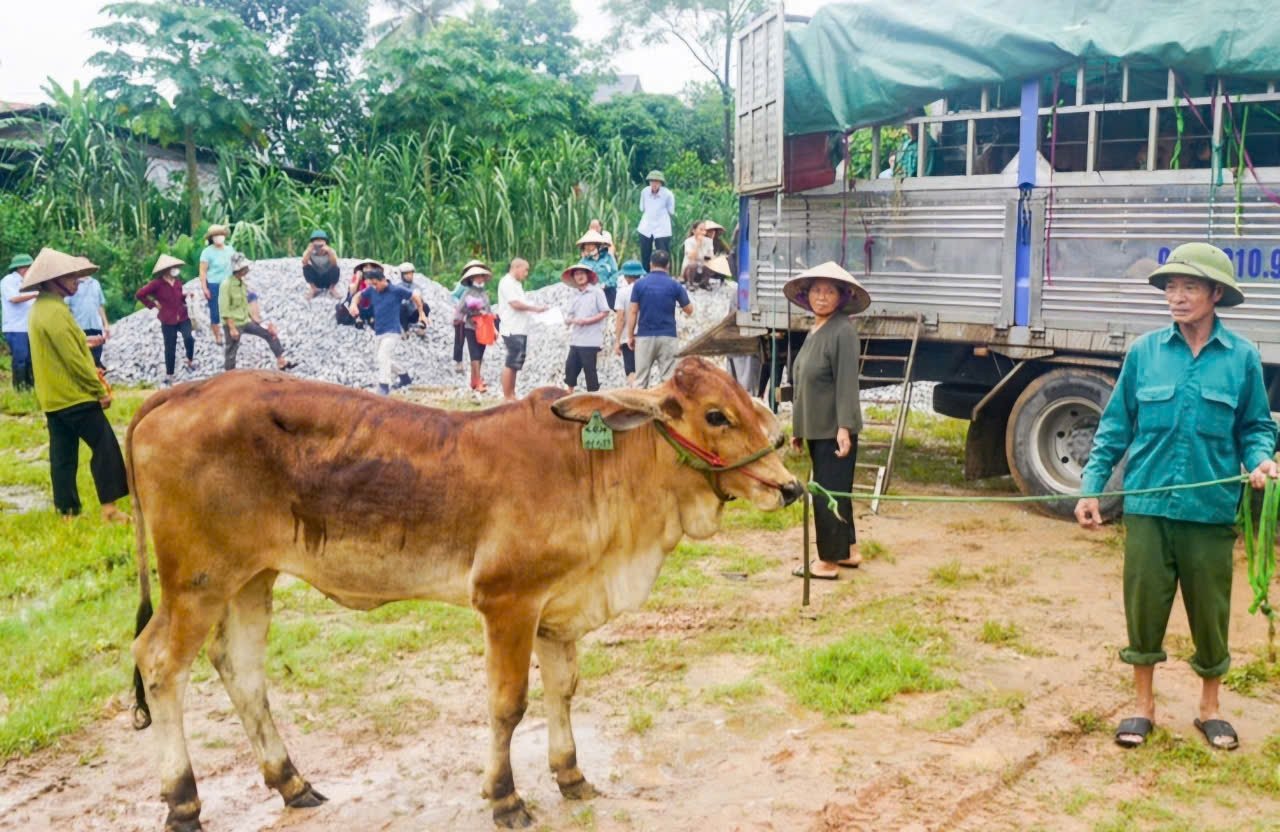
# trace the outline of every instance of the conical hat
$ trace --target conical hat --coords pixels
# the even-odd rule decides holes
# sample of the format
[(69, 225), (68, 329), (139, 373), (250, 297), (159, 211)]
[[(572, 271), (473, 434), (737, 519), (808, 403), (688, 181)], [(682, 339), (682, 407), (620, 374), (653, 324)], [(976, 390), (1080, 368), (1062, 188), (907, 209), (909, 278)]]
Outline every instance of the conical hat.
[(596, 271), (589, 265), (583, 263), (579, 263), (570, 266), (562, 272), (562, 282), (576, 288), (576, 284), (573, 279), (574, 272), (581, 270), (588, 272), (588, 285), (595, 285), (599, 283), (599, 277)]
[(723, 226), (710, 219), (704, 221), (704, 228), (709, 232), (714, 230), (723, 231), (727, 230)]
[(473, 278), (482, 276), (488, 279), (492, 277), (491, 271), (483, 264), (468, 267), (462, 276), (461, 283), (467, 286), (472, 286)]
[(152, 270), (153, 276), (161, 272), (176, 266), (180, 267), (185, 265), (185, 261), (167, 254), (161, 254)]
[(588, 230), (576, 243), (578, 247), (588, 244), (604, 245), (612, 243), (610, 239), (605, 237), (602, 233), (592, 230)]
[(20, 290), (27, 290), (49, 281), (63, 277), (82, 277), (98, 272), (98, 267), (85, 258), (67, 254), (48, 248), (42, 248), (23, 279)]
[(813, 312), (807, 297), (809, 289), (815, 279), (825, 279), (833, 281), (840, 287), (845, 299), (836, 312), (843, 314), (856, 314), (866, 309), (871, 303), (870, 295), (862, 285), (849, 273), (834, 261), (830, 261), (807, 270), (786, 282), (783, 287), (783, 292), (789, 301), (807, 311)]
[(726, 277), (732, 277), (732, 272), (727, 257), (721, 255), (713, 258), (706, 263), (706, 267), (716, 274)]
[(483, 260), (473, 259), (467, 262), (462, 268), (462, 273), (465, 278), (467, 272), (476, 267), (479, 267), (487, 270), (487, 265)]

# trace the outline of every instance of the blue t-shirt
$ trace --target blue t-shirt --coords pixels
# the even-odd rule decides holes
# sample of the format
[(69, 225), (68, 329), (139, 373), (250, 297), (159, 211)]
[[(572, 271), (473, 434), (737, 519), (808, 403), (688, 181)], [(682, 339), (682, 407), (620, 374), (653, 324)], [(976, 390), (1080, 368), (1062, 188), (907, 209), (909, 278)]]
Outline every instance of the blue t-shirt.
[(65, 299), (72, 312), (74, 318), (82, 330), (103, 330), (103, 324), (100, 309), (105, 306), (105, 298), (99, 282), (96, 278), (88, 277), (81, 280), (74, 295), (69, 296)]
[(206, 278), (210, 285), (219, 285), (231, 275), (231, 260), (236, 251), (230, 244), (224, 244), (221, 249), (211, 244), (204, 248), (199, 260), (208, 264)]
[(361, 296), (369, 301), (374, 314), (374, 330), (376, 335), (399, 334), (403, 332), (400, 321), (400, 305), (402, 301), (412, 300), (413, 292), (401, 285), (389, 284), (387, 289), (381, 293), (371, 285), (362, 291)]
[(666, 336), (673, 337), (677, 335), (675, 313), (677, 307), (682, 308), (690, 304), (688, 293), (668, 272), (649, 272), (632, 287), (630, 301), (640, 307), (636, 333), (637, 337), (655, 337)]

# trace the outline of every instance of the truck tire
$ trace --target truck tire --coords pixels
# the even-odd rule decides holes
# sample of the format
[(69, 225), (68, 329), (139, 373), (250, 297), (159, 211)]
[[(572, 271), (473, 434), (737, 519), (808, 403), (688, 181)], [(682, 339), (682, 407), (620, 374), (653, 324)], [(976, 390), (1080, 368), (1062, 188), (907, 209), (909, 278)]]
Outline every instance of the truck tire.
[[(1081, 483), (1080, 476), (1088, 457), (1099, 418), (1114, 387), (1114, 378), (1104, 373), (1087, 369), (1065, 368), (1050, 371), (1034, 379), (1019, 396), (1011, 409), (1006, 434), (1006, 452), (1011, 476), (1023, 494), (1034, 495), (1079, 493)], [(1033, 504), (1041, 511), (1054, 516), (1073, 518), (1075, 499)], [(1121, 498), (1107, 498), (1101, 502), (1102, 514), (1109, 520), (1120, 513)], [(1116, 468), (1106, 490), (1118, 490), (1124, 476), (1122, 464)]]

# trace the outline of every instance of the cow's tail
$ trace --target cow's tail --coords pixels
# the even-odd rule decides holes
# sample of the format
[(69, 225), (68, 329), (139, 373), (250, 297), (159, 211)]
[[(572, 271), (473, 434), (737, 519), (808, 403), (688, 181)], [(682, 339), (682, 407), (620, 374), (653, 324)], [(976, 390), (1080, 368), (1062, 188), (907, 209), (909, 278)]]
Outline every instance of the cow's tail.
[[(136, 616), (135, 638), (143, 632), (153, 614), (147, 550), (146, 531), (143, 506), (135, 484), (135, 461), (132, 441), (135, 428), (149, 408), (145, 406), (135, 417), (128, 429), (126, 437), (127, 467), (127, 483), (133, 499), (136, 554), (140, 597), (140, 601)], [(143, 730), (151, 724), (151, 717), (145, 694), (145, 684), (139, 669), (135, 662), (133, 677), (135, 704), (133, 710), (133, 725), (136, 730)]]

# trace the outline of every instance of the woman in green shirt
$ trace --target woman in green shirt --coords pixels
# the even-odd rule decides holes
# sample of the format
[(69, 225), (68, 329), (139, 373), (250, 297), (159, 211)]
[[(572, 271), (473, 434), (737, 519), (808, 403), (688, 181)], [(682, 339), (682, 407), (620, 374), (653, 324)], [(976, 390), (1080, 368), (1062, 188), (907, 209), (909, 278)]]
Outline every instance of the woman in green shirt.
[[(871, 297), (855, 278), (833, 261), (805, 271), (787, 282), (782, 290), (790, 302), (815, 315), (815, 321), (795, 359), (792, 374), (795, 391), (793, 409), (793, 440), (798, 448), (807, 441), (815, 481), (831, 491), (850, 492), (856, 463), (857, 436), (862, 425), (859, 391), (859, 338), (850, 316), (868, 308)], [(837, 501), (838, 513), (831, 512), (824, 500), (813, 501), (819, 559), (809, 571), (814, 578), (835, 580), (841, 566), (855, 568), (862, 562), (857, 549), (851, 501), (847, 497)], [(794, 574), (803, 576), (803, 565)]]
[(80, 441), (84, 441), (92, 450), (90, 469), (97, 491), (103, 519), (109, 522), (128, 522), (129, 518), (114, 504), (129, 493), (125, 464), (117, 439), (103, 411), (111, 405), (112, 395), (94, 364), (87, 340), (64, 300), (77, 292), (80, 277), (95, 273), (99, 268), (87, 260), (46, 248), (40, 252), (24, 278), (21, 289), (39, 291), (28, 321), (37, 400), (46, 417), (49, 434), (49, 456), (54, 506), (66, 518), (80, 514), (81, 504), (76, 482)]

